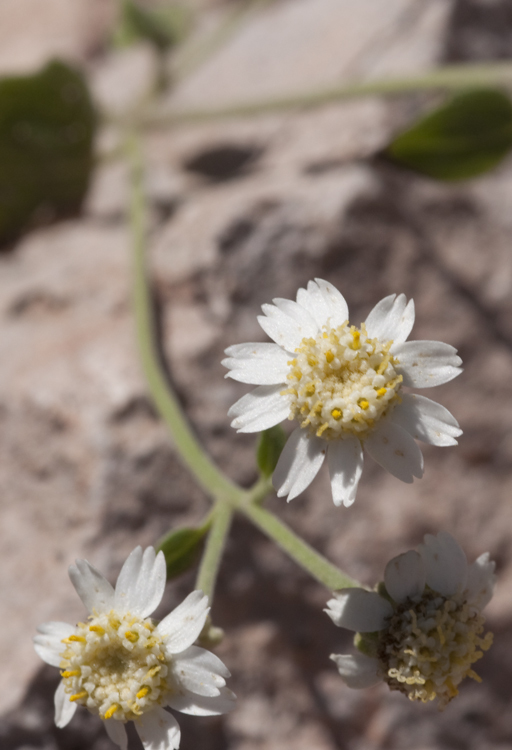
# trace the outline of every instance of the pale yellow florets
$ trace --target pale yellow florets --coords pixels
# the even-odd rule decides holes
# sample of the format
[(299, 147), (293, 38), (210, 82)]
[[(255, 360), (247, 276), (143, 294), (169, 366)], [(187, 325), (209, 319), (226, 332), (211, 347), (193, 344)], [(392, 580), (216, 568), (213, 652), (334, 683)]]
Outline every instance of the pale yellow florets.
[(432, 591), (426, 591), (417, 603), (408, 602), (398, 606), (385, 631), (380, 632), (378, 656), (384, 668), (384, 679), (392, 689), (400, 690), (412, 700), (427, 702), (437, 698), (441, 709), (458, 693), (457, 687), (466, 676), (480, 681), (479, 676), (473, 671), (472, 666), (492, 644), (492, 633), (482, 636), (485, 619), (477, 608), (467, 603), (460, 594), (446, 598)]
[(358, 329), (354, 326), (349, 326), (348, 322), (336, 328), (327, 327), (315, 338), (305, 338), (296, 352), (296, 357), (289, 362), (290, 371), (287, 377), (291, 386), (282, 393), (291, 395), (291, 406), (290, 419), (298, 419), (302, 427), (325, 439), (336, 439), (354, 435), (362, 437), (399, 402), (402, 377), (395, 369), (398, 362), (389, 352), (392, 341), (382, 343), (375, 339), (368, 338), (364, 324)]
[(65, 648), (60, 666), (65, 690), (69, 695), (69, 699), (87, 707), (91, 712), (99, 714), (102, 719), (114, 718), (123, 721), (132, 720), (162, 701), (163, 694), (167, 691), (168, 659), (164, 651), (163, 642), (150, 618), (143, 619), (129, 614), (120, 615), (114, 611), (104, 614), (91, 616), (87, 623), (78, 623), (74, 634), (64, 640)]

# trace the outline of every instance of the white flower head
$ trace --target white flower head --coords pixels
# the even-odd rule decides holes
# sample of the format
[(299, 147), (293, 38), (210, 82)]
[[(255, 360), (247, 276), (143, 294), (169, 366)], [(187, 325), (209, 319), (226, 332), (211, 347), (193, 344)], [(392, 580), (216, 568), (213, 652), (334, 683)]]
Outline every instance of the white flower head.
[(437, 536), (427, 535), (418, 551), (410, 551), (394, 558), (388, 563), (379, 593), (358, 588), (345, 589), (335, 593), (326, 611), (336, 625), (357, 632), (355, 642), (360, 652), (356, 654), (332, 654), (330, 658), (336, 663), (343, 681), (351, 688), (369, 687), (384, 680), (392, 690), (404, 692), (410, 700), (431, 701), (437, 698), (441, 710), (458, 694), (458, 686), (466, 676), (481, 681), (472, 666), (492, 644), (492, 633), (483, 634), (485, 620), (482, 611), (493, 595), (495, 565), (486, 552), (469, 566), (463, 551), (450, 534), (441, 531)]
[(269, 428), (287, 418), (297, 420), (300, 425), (290, 436), (274, 472), (273, 481), (278, 495), (293, 499), (308, 487), (327, 456), (334, 504), (349, 506), (354, 501), (363, 466), (363, 445), (372, 458), (397, 478), (409, 483), (423, 474), (423, 456), (414, 439), (439, 446), (456, 445), (461, 431), (457, 422), (448, 410), (428, 398), (403, 391), (404, 387), (426, 388), (448, 382), (459, 374), (461, 361), (452, 346), (436, 341), (406, 341), (414, 324), (414, 305), (412, 299), (407, 305), (405, 295), (391, 295), (379, 301), (359, 328), (350, 324), (347, 303), (339, 291), (327, 281), (317, 279), (297, 291), (297, 302), (280, 298), (262, 306), (264, 315), (258, 317), (259, 324), (275, 343), (250, 343), (228, 347), (223, 363), (230, 371), (226, 377), (259, 386), (231, 406), (232, 426), (240, 432), (255, 432)]
[(208, 599), (201, 591), (194, 591), (174, 610), (157, 624), (149, 616), (161, 602), (166, 580), (166, 567), (163, 553), (137, 547), (128, 557), (121, 570), (115, 588), (86, 560), (79, 560), (68, 570), (71, 580), (89, 614), (87, 620), (74, 626), (60, 622), (49, 622), (40, 626), (34, 640), (36, 651), (45, 662), (60, 668), (62, 679), (55, 695), (55, 721), (58, 727), (66, 726), (80, 703), (102, 719), (109, 737), (123, 750), (127, 748), (126, 722), (132, 719), (145, 748), (174, 749), (179, 747), (180, 731), (176, 720), (165, 708), (169, 707), (187, 714), (200, 715), (221, 714), (233, 709), (235, 696), (224, 684), (229, 672), (223, 663), (209, 651), (192, 645), (203, 629), (209, 612)]

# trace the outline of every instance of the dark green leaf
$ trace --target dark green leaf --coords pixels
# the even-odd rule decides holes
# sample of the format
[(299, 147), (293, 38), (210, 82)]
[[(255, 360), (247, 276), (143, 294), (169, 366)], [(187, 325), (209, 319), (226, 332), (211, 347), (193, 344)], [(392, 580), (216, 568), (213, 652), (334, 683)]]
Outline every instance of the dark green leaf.
[(34, 221), (70, 214), (78, 210), (87, 189), (92, 167), (92, 148), (96, 122), (96, 117), (85, 81), (79, 72), (61, 62), (55, 61), (50, 63), (39, 73), (29, 76), (11, 77), (0, 80), (0, 244), (12, 239)]
[(498, 90), (482, 89), (459, 94), (449, 102), (425, 117), (395, 139), (383, 153), (392, 161), (428, 176), (442, 180), (457, 180), (475, 177), (492, 169), (504, 158), (512, 147), (512, 103), (505, 94)]
[(166, 559), (167, 573), (167, 578), (171, 579), (181, 574), (193, 566), (197, 561), (202, 545), (202, 541), (210, 525), (206, 524), (200, 528), (186, 527), (175, 530), (165, 537), (158, 547), (158, 550), (162, 550)]
[(257, 463), (262, 475), (266, 477), (271, 476), (277, 464), (277, 462), (287, 439), (285, 432), (281, 426), (278, 425), (264, 431), (260, 434), (260, 438), (257, 449)]
[(144, 39), (150, 42), (160, 51), (164, 51), (182, 41), (190, 26), (190, 11), (182, 4), (173, 4), (150, 10), (142, 7), (134, 0), (125, 0), (122, 7), (122, 14), (120, 24), (116, 31), (115, 40), (116, 44), (121, 47), (128, 46), (139, 40)]

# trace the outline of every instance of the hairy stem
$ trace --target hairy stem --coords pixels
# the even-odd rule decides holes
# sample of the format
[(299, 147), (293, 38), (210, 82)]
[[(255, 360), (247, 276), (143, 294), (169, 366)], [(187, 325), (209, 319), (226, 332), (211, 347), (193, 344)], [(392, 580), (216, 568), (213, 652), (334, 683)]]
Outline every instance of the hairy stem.
[(228, 479), (214, 464), (198, 442), (189, 425), (161, 365), (156, 339), (152, 305), (145, 267), (145, 203), (142, 188), (142, 169), (139, 146), (136, 136), (132, 136), (127, 144), (132, 170), (132, 185), (130, 213), (132, 234), (134, 275), (134, 302), (137, 336), (142, 366), (154, 404), (173, 436), (176, 448), (180, 454), (182, 459), (202, 487), (209, 495), (235, 501), (244, 495), (244, 491)]
[(210, 603), (213, 601), (215, 586), (220, 564), (229, 532), (233, 515), (233, 509), (228, 503), (218, 500), (213, 511), (213, 520), (208, 535), (196, 582), (195, 589), (201, 589), (204, 593), (208, 595)]
[(498, 63), (467, 65), (451, 65), (439, 68), (421, 76), (395, 78), (358, 82), (300, 93), (250, 102), (242, 102), (217, 108), (159, 112), (142, 116), (143, 126), (155, 127), (184, 124), (233, 117), (243, 117), (291, 109), (316, 107), (349, 99), (373, 95), (392, 95), (432, 90), (455, 90), (487, 86), (501, 86), (512, 85), (512, 64), (508, 62)]
[(298, 564), (329, 589), (334, 590), (350, 587), (356, 587), (361, 585), (341, 571), (299, 537), (281, 521), (269, 511), (257, 505), (246, 505), (239, 508), (253, 523), (280, 547)]

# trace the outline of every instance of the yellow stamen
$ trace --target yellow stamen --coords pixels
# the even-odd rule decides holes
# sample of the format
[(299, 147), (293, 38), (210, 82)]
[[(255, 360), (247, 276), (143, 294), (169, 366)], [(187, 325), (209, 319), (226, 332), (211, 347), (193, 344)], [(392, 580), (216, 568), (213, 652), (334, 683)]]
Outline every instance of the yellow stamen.
[(331, 411), (331, 413), (332, 417), (336, 420), (337, 420), (341, 419), (342, 415), (342, 411), (340, 409), (336, 408)]
[(470, 669), (466, 672), (467, 676), (480, 683), (482, 682), (482, 679), (474, 670)]
[(313, 356), (311, 355), (307, 357), (308, 364), (312, 367), (316, 366), (318, 364), (318, 360)]
[(62, 640), (62, 642), (66, 643), (73, 642), (81, 642), (85, 643), (87, 642), (85, 637), (83, 636), (72, 635), (67, 638)]
[(383, 387), (379, 389), (376, 391), (378, 397), (382, 397), (383, 396), (387, 393), (387, 389)]
[(104, 628), (98, 625), (92, 625), (88, 627), (90, 631), (98, 633), (99, 635), (103, 635), (106, 633), (105, 632)]
[(360, 331), (354, 328), (351, 332), (353, 338), (353, 342), (350, 346), (350, 348), (354, 350), (358, 350), (361, 348), (360, 337)]
[(328, 423), (323, 423), (319, 429), (317, 430), (316, 435), (319, 437), (321, 437), (323, 433), (327, 430), (329, 426)]
[(326, 361), (330, 364), (334, 359), (335, 358), (334, 355), (331, 350), (328, 350), (325, 354)]
[(88, 696), (88, 692), (84, 691), (79, 692), (79, 693), (71, 695), (69, 699), (72, 702), (79, 700)]
[(305, 387), (304, 391), (305, 395), (310, 396), (314, 395), (315, 391), (315, 385), (314, 383), (310, 383)]
[(117, 704), (113, 704), (105, 713), (103, 719), (106, 720), (111, 718), (115, 713), (115, 712), (119, 710), (119, 705)]
[(148, 686), (144, 686), (137, 692), (136, 696), (138, 699), (142, 699), (144, 697), (150, 692), (151, 688)]
[(157, 665), (148, 670), (147, 677), (150, 678), (154, 677), (161, 669), (161, 666)]
[(361, 409), (366, 410), (368, 409), (370, 404), (369, 403), (366, 399), (361, 399), (358, 404), (359, 405)]
[(138, 641), (139, 639), (139, 634), (135, 632), (127, 630), (125, 633), (125, 638), (129, 640), (130, 642), (134, 643)]
[(72, 677), (75, 676), (80, 676), (81, 672), (81, 671), (77, 669), (75, 670), (66, 670), (61, 672), (61, 677), (66, 678)]

